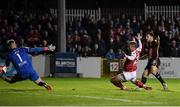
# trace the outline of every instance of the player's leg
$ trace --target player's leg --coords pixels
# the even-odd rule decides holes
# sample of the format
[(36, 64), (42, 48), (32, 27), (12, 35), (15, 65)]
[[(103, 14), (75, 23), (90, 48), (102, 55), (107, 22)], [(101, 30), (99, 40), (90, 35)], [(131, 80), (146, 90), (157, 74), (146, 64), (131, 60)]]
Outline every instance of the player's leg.
[(131, 82), (140, 88), (144, 88), (146, 90), (152, 90), (152, 87), (150, 87), (144, 84), (140, 81), (136, 79), (136, 80), (131, 81)]
[(46, 88), (48, 90), (52, 90), (52, 87), (42, 80), (35, 71), (32, 71), (30, 74), (30, 79), (36, 84), (40, 86), (42, 86)]
[(45, 87), (47, 90), (52, 90), (52, 87), (45, 82), (40, 78), (39, 78), (35, 81), (34, 81), (37, 85)]
[(2, 74), (2, 79), (7, 82), (10, 83), (15, 83), (16, 82), (14, 78), (13, 80), (14, 77), (10, 76), (12, 77), (10, 77), (3, 75)]
[(10, 76), (2, 75), (2, 79), (7, 82), (10, 83), (15, 83), (19, 81), (25, 80), (26, 79), (20, 78), (22, 77), (17, 74), (13, 76)]
[(128, 89), (127, 88), (127, 87), (123, 85), (123, 82), (127, 82), (126, 81), (125, 77), (123, 73), (117, 75), (111, 79), (111, 83), (114, 84), (114, 85), (122, 90)]
[(143, 88), (147, 90), (152, 90), (152, 88), (147, 86), (141, 82), (142, 81), (137, 80), (136, 75), (136, 71), (132, 72), (131, 73), (131, 80), (130, 81), (134, 84), (140, 88)]
[(149, 76), (149, 70), (145, 68), (144, 73), (143, 71), (141, 82), (144, 84), (146, 84), (148, 76)]
[(110, 80), (112, 84), (119, 88), (123, 90), (125, 86), (123, 85), (122, 80), (118, 77), (122, 74), (118, 74), (118, 75), (112, 78), (110, 79), (112, 80)]
[(158, 71), (158, 68), (155, 66), (151, 66), (151, 73), (159, 80), (162, 85), (164, 90), (168, 90), (168, 86), (167, 85), (163, 79)]
[(17, 83), (15, 82), (25, 80), (22, 78), (20, 78), (22, 77), (17, 74), (12, 76), (7, 76), (5, 73), (7, 72), (7, 68), (4, 66), (0, 66), (0, 74), (3, 76), (1, 76), (3, 80), (9, 83)]

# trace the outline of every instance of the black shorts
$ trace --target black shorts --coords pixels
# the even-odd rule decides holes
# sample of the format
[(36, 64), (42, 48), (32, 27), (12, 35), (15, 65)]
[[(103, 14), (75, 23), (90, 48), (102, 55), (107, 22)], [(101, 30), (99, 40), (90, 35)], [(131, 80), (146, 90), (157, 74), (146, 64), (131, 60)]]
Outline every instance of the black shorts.
[(152, 60), (148, 60), (148, 62), (145, 68), (145, 70), (150, 69), (151, 69), (151, 66), (156, 66), (158, 68), (160, 64), (160, 59), (156, 60), (156, 59)]

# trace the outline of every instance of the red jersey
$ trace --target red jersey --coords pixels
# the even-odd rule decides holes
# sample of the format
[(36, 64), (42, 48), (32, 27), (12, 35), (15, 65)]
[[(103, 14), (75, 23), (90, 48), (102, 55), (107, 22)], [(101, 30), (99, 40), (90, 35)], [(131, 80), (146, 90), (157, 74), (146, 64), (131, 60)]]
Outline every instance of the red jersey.
[(127, 72), (132, 72), (137, 70), (137, 65), (140, 55), (142, 49), (142, 45), (140, 39), (139, 42), (139, 46), (135, 51), (131, 52), (131, 55), (130, 56), (126, 55), (125, 54), (126, 60), (124, 64), (124, 71)]

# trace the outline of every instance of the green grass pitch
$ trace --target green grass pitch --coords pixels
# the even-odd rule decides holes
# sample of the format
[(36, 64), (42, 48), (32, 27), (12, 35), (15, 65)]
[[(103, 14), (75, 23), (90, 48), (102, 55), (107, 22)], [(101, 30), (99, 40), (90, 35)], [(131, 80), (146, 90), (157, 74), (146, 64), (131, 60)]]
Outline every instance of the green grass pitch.
[[(169, 91), (163, 91), (161, 85), (157, 80), (153, 79), (149, 79), (147, 84), (153, 87), (153, 91), (144, 91), (146, 90), (137, 91), (133, 90), (129, 91), (122, 91), (115, 87), (109, 82), (109, 78), (94, 79), (72, 78), (45, 78), (45, 82), (46, 81), (53, 86), (53, 91), (49, 92), (44, 89), (44, 88), (37, 86), (30, 81), (25, 81), (19, 82), (15, 84), (9, 84), (0, 79), (0, 106), (6, 105), (10, 106), (14, 105), (21, 106), (19, 105), (26, 106), (35, 106), (33, 105), (42, 106), (108, 106), (125, 105), (134, 106), (132, 105), (148, 106), (152, 105), (157, 106), (167, 105), (176, 106), (180, 106), (180, 79), (165, 79), (169, 87)], [(135, 86), (129, 82), (125, 85), (133, 89)]]

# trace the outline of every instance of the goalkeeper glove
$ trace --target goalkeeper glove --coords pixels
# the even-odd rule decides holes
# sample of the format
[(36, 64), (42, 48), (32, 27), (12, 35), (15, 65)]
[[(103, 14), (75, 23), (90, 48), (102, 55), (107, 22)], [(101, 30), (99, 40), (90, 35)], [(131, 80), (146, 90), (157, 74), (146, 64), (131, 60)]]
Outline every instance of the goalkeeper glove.
[(56, 46), (53, 46), (52, 44), (48, 46), (48, 50), (50, 51), (54, 51), (56, 48)]
[(4, 72), (3, 73), (7, 72), (7, 67), (5, 66), (0, 66), (0, 72)]

